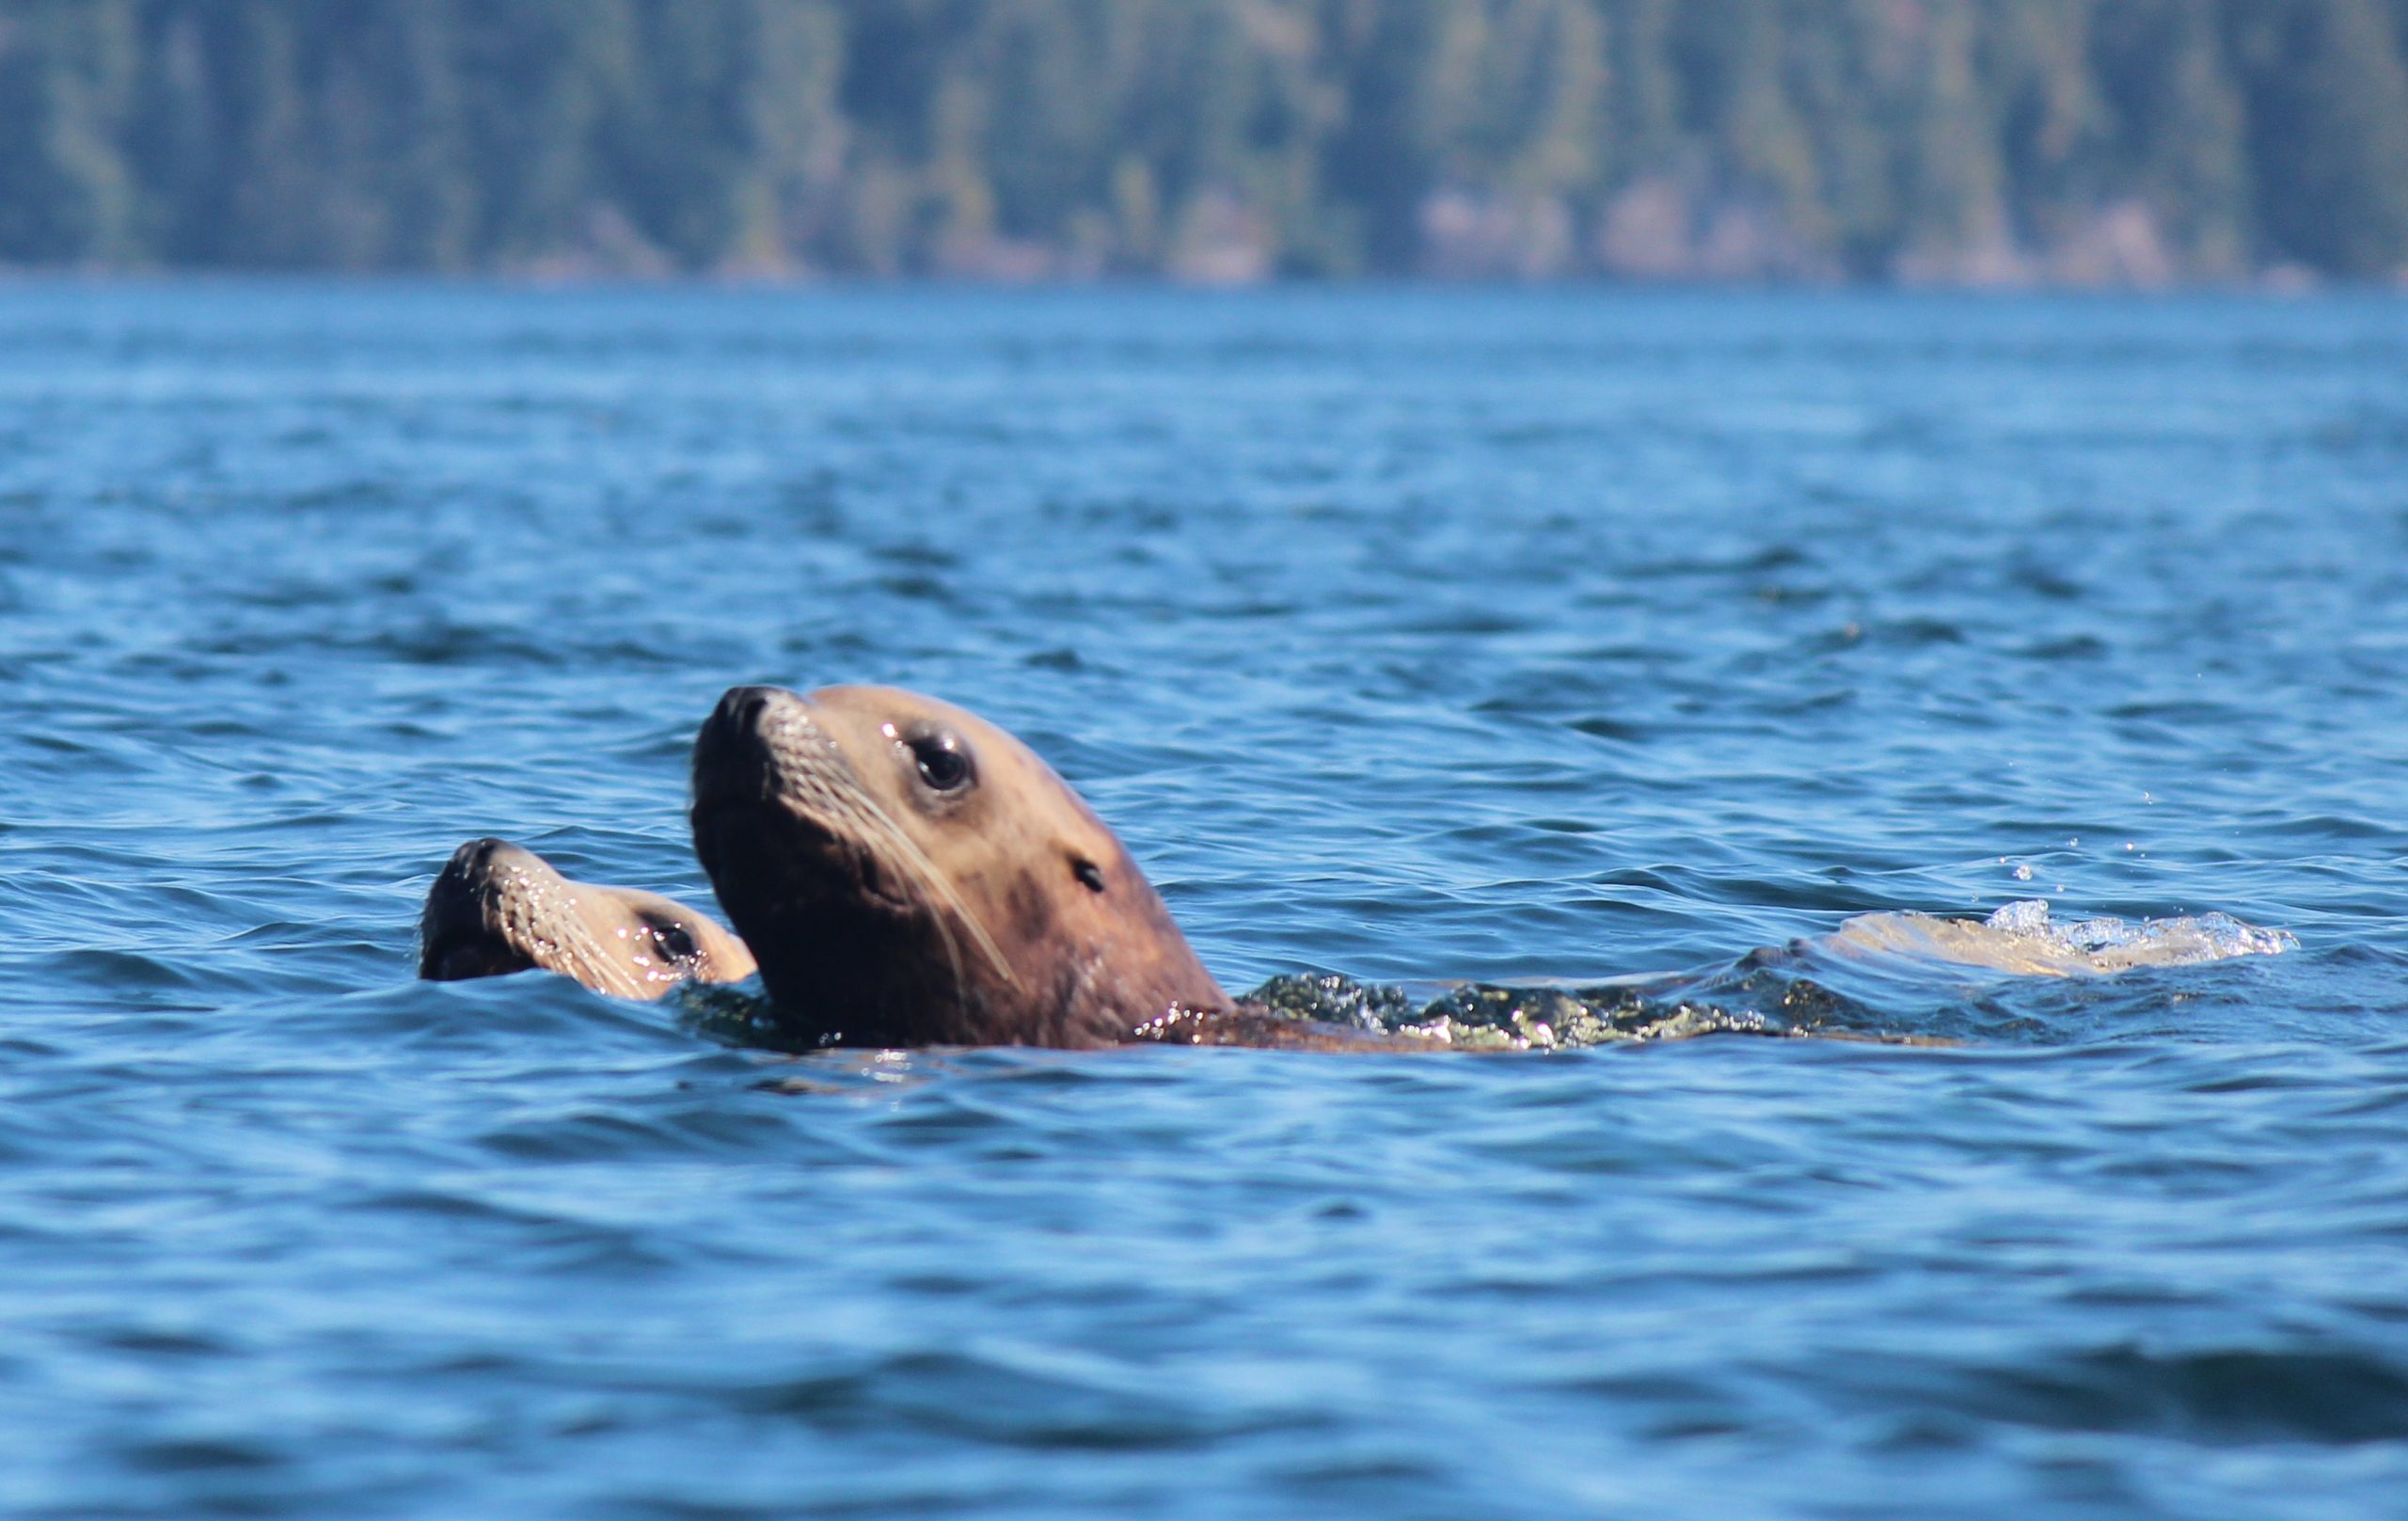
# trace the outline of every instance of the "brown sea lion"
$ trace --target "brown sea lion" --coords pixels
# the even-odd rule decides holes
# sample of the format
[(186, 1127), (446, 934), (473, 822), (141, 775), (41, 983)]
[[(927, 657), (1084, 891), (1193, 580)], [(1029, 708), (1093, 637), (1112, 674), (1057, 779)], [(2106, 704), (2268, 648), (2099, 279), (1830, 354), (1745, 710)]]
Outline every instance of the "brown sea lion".
[[(1387, 1034), (1292, 1017), (1260, 1004), (1233, 1002), (1206, 971), (1118, 839), (1041, 760), (1012, 736), (958, 708), (898, 689), (839, 686), (803, 696), (774, 687), (732, 689), (701, 729), (693, 757), (695, 848), (736, 927), (757, 959), (769, 997), (814, 1039), (847, 1045), (1018, 1044), (1085, 1048), (1134, 1041), (1316, 1049), (1433, 1050), (1431, 1030), (1409, 1026)], [(1788, 949), (1988, 968), (2022, 975), (2101, 973), (2232, 954), (2204, 920), (2128, 926), (2153, 939), (2145, 949), (2098, 950), (2057, 943), (2020, 918), (1978, 924), (1888, 913), (1852, 921), (1834, 935)], [(2280, 950), (2289, 937), (2253, 930), (2246, 951)], [(1631, 1038), (1665, 1038), (1687, 1031), (1655, 1019)], [(1740, 1027), (1741, 1021), (1700, 1017), (1696, 1030)]]
[(1083, 1048), (1149, 1038), (1220, 1044), (1228, 1032), (1209, 1021), (1236, 1007), (1197, 959), (1154, 890), (1110, 829), (1022, 741), (965, 711), (914, 693), (879, 687), (830, 687), (804, 697), (778, 688), (734, 688), (703, 726), (694, 750), (692, 826), (697, 852), (725, 910), (757, 959), (770, 998), (828, 1041), (850, 1045), (1015, 1044)]
[(570, 881), (535, 853), (497, 838), (467, 841), (455, 851), (430, 890), (421, 917), (420, 975), (429, 980), (457, 980), (539, 968), (565, 974), (597, 991), (628, 998), (655, 999), (681, 981), (732, 982), (752, 974), (755, 963), (744, 944), (705, 914), (657, 894)]

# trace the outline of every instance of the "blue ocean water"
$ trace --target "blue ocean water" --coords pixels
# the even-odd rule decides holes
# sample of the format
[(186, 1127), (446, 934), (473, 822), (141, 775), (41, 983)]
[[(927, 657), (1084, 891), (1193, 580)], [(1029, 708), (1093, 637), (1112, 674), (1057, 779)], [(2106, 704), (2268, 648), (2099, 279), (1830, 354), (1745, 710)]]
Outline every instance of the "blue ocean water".
[[(2408, 302), (1400, 290), (1030, 293), (38, 282), (0, 286), (0, 1510), (30, 1516), (2336, 1516), (2391, 1513), (2408, 1474)], [(2076, 982), (1919, 973), (1853, 989), (1885, 1032), (1960, 1038), (1947, 1050), (1744, 1038), (1486, 1058), (1165, 1051), (782, 1054), (723, 1044), (673, 1006), (614, 1003), (555, 978), (412, 982), (417, 904), (454, 843), (499, 832), (584, 876), (711, 901), (684, 837), (685, 750), (721, 689), (892, 681), (965, 703), (1029, 738), (1119, 830), (1228, 987), (1306, 969), (1426, 986), (1718, 967), (1871, 910), (2232, 914), (2299, 937), (2291, 953)]]

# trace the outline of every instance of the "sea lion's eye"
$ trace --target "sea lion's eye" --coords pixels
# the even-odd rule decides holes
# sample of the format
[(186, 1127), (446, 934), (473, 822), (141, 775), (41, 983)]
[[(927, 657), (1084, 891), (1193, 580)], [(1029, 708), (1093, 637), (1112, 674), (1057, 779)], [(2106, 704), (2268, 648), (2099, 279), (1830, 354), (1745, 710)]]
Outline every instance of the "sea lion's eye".
[(969, 755), (953, 734), (937, 733), (911, 738), (907, 743), (913, 755), (921, 780), (933, 790), (946, 792), (958, 790), (972, 780), (974, 768)]
[(655, 932), (657, 942), (664, 952), (673, 959), (683, 960), (693, 959), (699, 952), (689, 933), (681, 926), (671, 923), (657, 927)]
[(1106, 890), (1106, 883), (1101, 868), (1093, 862), (1083, 857), (1074, 857), (1072, 863), (1072, 872), (1077, 880), (1090, 891), (1100, 895)]

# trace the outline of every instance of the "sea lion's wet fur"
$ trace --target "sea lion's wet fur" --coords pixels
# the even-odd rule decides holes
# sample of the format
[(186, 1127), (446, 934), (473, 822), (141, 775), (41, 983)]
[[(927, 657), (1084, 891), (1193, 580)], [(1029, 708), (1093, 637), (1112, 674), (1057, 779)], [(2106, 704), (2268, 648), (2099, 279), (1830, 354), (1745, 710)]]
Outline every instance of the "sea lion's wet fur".
[[(696, 739), (692, 820), (696, 850), (725, 911), (759, 962), (766, 989), (784, 1012), (832, 1043), (883, 1046), (1016, 1044), (1079, 1048), (1127, 1042), (1146, 1023), (1178, 1012), (1220, 1013), (1234, 1006), (1196, 958), (1152, 887), (1114, 834), (1032, 751), (1006, 732), (949, 705), (895, 689), (840, 686), (803, 696), (776, 688), (737, 688), (724, 697)], [(968, 780), (949, 789), (932, 784), (921, 758), (925, 750), (948, 750), (967, 762)]]
[(453, 980), (539, 969), (564, 974), (599, 992), (639, 999), (657, 998), (682, 980), (734, 981), (752, 974), (754, 962), (743, 944), (705, 914), (657, 894), (571, 881), (535, 853), (499, 839), (481, 838), (459, 847), (431, 887), (421, 917), (420, 975), (430, 980)]

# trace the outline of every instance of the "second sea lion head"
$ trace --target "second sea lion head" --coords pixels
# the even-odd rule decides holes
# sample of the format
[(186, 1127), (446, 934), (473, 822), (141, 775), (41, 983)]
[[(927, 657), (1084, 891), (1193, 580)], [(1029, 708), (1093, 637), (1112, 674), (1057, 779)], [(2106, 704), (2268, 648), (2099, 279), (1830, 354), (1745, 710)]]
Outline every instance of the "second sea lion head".
[(506, 841), (489, 837), (467, 841), (455, 851), (430, 889), (420, 919), (420, 976), (431, 980), (461, 980), (540, 968), (567, 975), (595, 990), (622, 997), (654, 998), (683, 980), (733, 981), (752, 974), (754, 963), (743, 945), (705, 915), (658, 895), (570, 880), (536, 853)]

